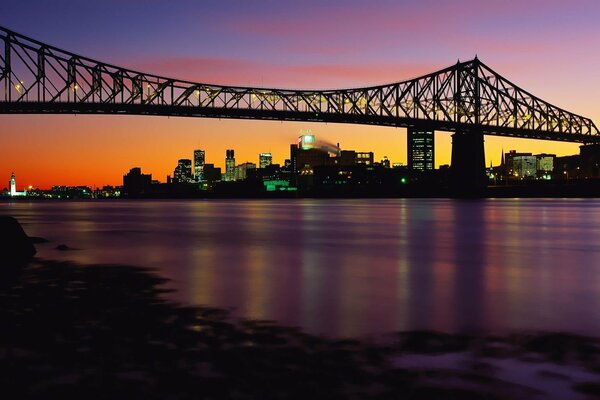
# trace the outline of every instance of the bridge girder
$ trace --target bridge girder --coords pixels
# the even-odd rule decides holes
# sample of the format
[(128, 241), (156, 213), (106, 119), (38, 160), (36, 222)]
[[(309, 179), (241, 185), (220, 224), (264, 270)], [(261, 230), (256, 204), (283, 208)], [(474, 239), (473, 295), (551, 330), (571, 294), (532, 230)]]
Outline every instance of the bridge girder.
[(155, 115), (353, 123), (401, 127), (423, 125), (435, 130), (462, 131), (476, 128), (486, 134), (586, 143), (600, 142), (600, 133), (591, 120), (550, 104), (522, 89), (501, 76), (476, 58), (412, 80), (370, 87), (332, 90), (296, 90), (225, 86), (192, 82), (143, 73), (104, 63), (57, 48), (0, 27), (0, 113), (58, 113)]

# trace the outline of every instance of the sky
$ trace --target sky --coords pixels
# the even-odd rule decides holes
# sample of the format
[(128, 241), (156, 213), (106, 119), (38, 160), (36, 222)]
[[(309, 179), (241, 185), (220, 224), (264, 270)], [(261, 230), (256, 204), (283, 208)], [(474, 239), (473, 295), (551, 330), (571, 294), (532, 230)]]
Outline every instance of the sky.
[[(1, 0), (0, 5), (0, 25), (72, 52), (117, 65), (175, 78), (216, 84), (290, 88), (342, 88), (403, 81), (478, 56), (483, 62), (513, 82), (549, 102), (600, 123), (600, 27), (597, 23), (600, 7), (598, 0), (497, 0), (493, 1), (469, 0), (372, 1), (194, 0), (79, 0)], [(163, 182), (181, 158), (192, 158), (194, 148), (206, 150), (206, 162), (223, 167), (226, 149), (235, 149), (237, 163), (258, 162), (258, 153), (272, 151), (274, 162), (283, 163), (301, 130), (311, 130), (319, 139), (340, 144), (343, 149), (374, 152), (376, 161), (386, 156), (393, 162), (406, 163), (406, 129), (338, 124), (136, 116), (0, 115), (0, 178), (8, 182), (11, 172), (16, 173), (18, 189), (30, 185), (42, 188), (58, 185), (118, 185), (129, 168), (136, 166)], [(486, 164), (499, 163), (501, 152), (512, 149), (534, 153), (577, 154), (579, 149), (577, 144), (486, 136)], [(450, 163), (451, 137), (449, 132), (436, 132), (436, 166)]]

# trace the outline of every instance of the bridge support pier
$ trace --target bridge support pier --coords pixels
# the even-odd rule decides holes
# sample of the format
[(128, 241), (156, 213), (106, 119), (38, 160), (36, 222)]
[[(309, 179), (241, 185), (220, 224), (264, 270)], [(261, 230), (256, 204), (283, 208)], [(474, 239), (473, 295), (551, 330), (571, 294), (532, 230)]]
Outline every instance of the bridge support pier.
[(483, 195), (487, 186), (487, 178), (485, 172), (484, 134), (478, 130), (471, 130), (469, 131), (458, 131), (452, 135), (452, 148), (450, 184), (451, 193), (455, 196), (460, 197), (471, 197)]

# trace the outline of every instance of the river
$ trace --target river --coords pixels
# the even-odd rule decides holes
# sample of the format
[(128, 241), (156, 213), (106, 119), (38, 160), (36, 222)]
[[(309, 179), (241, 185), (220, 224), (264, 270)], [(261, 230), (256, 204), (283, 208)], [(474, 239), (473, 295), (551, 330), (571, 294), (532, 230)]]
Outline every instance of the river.
[[(295, 200), (153, 200), (7, 202), (0, 203), (0, 214), (16, 216), (30, 236), (45, 237), (52, 242), (37, 245), (39, 258), (69, 260), (84, 264), (125, 264), (149, 267), (172, 280), (173, 298), (182, 303), (229, 308), (237, 317), (274, 320), (286, 325), (298, 326), (311, 333), (340, 337), (363, 337), (416, 329), (431, 329), (453, 332), (501, 333), (529, 330), (565, 331), (600, 336), (600, 200), (555, 199), (499, 200), (402, 199), (334, 200), (299, 199)], [(67, 244), (71, 251), (57, 251), (57, 244)]]

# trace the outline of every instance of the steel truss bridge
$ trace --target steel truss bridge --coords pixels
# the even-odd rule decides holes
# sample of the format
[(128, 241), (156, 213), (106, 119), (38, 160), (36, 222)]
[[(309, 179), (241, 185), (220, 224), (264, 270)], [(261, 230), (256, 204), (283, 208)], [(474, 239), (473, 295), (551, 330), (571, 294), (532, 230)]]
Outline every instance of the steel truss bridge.
[(485, 134), (586, 143), (600, 143), (600, 133), (592, 120), (557, 107), (518, 87), (475, 58), (418, 78), (396, 83), (369, 87), (333, 90), (292, 90), (213, 85), (169, 78), (139, 72), (101, 62), (66, 51), (0, 27), (0, 114), (48, 113), (53, 114), (121, 114), (258, 119), (272, 120), (350, 123), (399, 127), (424, 127), (428, 129), (458, 132), (476, 131)]

